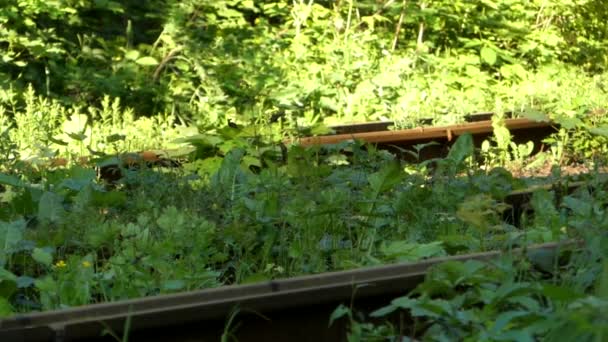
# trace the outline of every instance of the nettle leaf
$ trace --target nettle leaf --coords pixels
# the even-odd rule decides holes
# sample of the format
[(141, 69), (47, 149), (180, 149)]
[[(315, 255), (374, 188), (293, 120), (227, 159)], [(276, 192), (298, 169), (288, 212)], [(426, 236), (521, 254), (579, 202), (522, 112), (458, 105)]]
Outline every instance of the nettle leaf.
[(469, 132), (459, 137), (451, 148), (448, 154), (447, 159), (451, 161), (456, 165), (459, 165), (466, 160), (466, 158), (470, 157), (474, 155), (474, 149), (475, 149), (472, 136)]
[(495, 50), (489, 47), (485, 46), (481, 48), (480, 52), (481, 60), (486, 63), (490, 65), (494, 65), (497, 61), (497, 55)]
[(442, 316), (451, 316), (452, 310), (453, 312), (450, 302), (442, 299), (438, 299), (432, 300), (428, 298), (424, 298), (423, 300), (417, 301), (416, 305), (411, 306), (411, 312), (412, 316), (417, 317), (425, 317), (438, 318)]
[(372, 317), (382, 317), (387, 315), (399, 309), (410, 309), (416, 306), (417, 300), (406, 297), (401, 297), (391, 301), (391, 304), (374, 311), (369, 315)]
[(379, 193), (386, 191), (390, 189), (396, 185), (400, 183), (405, 176), (405, 174), (401, 168), (399, 162), (395, 161), (387, 164), (379, 171), (372, 174), (367, 178), (374, 192)]
[(530, 313), (526, 311), (508, 311), (502, 313), (496, 317), (495, 322), (491, 329), (491, 334), (497, 334), (507, 327), (512, 321), (518, 318), (530, 315)]
[(329, 323), (329, 327), (337, 320), (343, 317), (350, 317), (351, 313), (351, 310), (346, 306), (342, 304), (340, 304), (332, 313), (330, 316)]

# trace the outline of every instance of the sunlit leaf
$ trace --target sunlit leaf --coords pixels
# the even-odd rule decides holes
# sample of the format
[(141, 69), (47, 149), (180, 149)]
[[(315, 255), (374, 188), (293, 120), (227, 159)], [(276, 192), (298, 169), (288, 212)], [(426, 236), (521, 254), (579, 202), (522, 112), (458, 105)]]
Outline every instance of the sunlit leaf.
[(136, 63), (143, 66), (154, 66), (158, 64), (157, 60), (155, 58), (148, 56), (144, 57), (142, 57), (136, 60)]
[(485, 46), (481, 48), (480, 52), (481, 60), (490, 65), (494, 65), (497, 61), (497, 55), (495, 51), (491, 48)]

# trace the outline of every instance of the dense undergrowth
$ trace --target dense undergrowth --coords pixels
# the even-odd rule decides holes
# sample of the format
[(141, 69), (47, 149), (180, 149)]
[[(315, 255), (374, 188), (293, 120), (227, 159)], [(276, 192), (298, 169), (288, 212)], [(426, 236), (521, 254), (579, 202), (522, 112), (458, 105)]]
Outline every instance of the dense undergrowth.
[[(330, 319), (350, 319), (349, 340), (565, 340), (603, 341), (608, 295), (606, 251), (607, 197), (604, 171), (608, 146), (606, 45), (607, 13), (602, 1), (449, 1), (158, 1), (8, 1), (0, 10), (0, 137), (0, 316), (317, 273), (481, 251), (504, 250), (507, 256), (490, 263), (451, 263), (438, 266), (414, 292), (368, 314), (340, 305)], [(326, 132), (325, 124), (391, 119), (397, 127), (410, 127), (430, 118), (436, 124), (458, 123), (466, 113), (493, 110), (494, 135), (475, 150), (470, 135), (461, 136), (446, 158), (407, 164), (393, 154), (354, 142), (311, 148), (282, 144), (283, 137)], [(532, 156), (533, 144), (515, 144), (502, 122), (507, 112), (537, 120), (553, 120), (559, 127), (541, 152)], [(126, 153), (151, 149), (181, 157), (181, 168), (149, 167), (143, 159), (120, 165)], [(537, 243), (573, 241), (581, 243), (552, 254), (512, 255), (508, 250)], [(554, 186), (534, 190), (528, 209), (513, 216), (505, 199), (513, 191), (548, 183)], [(117, 163), (122, 179), (104, 181), (100, 169)], [(560, 169), (583, 166), (589, 174), (567, 177)], [(572, 180), (587, 183), (570, 194), (565, 190)], [(533, 175), (542, 169), (545, 177), (516, 178), (512, 173)], [(402, 153), (417, 157), (423, 145)]]
[(436, 123), (450, 123), (473, 111), (512, 110), (519, 113), (534, 109), (549, 113), (587, 110), (606, 103), (597, 103), (606, 93), (607, 10), (602, 0), (570, 2), (554, 0), (512, 0), (499, 2), (441, 1), (291, 1), (268, 0), (261, 1), (221, 0), (209, 2), (189, 1), (58, 1), (46, 2), (11, 0), (0, 8), (0, 48), (4, 54), (0, 66), (0, 101), (9, 117), (21, 112), (25, 100), (22, 94), (31, 83), (37, 92), (68, 106), (74, 104), (84, 108), (100, 104), (104, 96), (118, 98), (138, 116), (151, 116), (164, 112), (194, 125), (225, 125), (228, 120), (240, 123), (266, 123), (278, 121), (291, 128), (325, 122), (391, 119), (403, 126), (415, 124), (419, 119), (434, 119)]

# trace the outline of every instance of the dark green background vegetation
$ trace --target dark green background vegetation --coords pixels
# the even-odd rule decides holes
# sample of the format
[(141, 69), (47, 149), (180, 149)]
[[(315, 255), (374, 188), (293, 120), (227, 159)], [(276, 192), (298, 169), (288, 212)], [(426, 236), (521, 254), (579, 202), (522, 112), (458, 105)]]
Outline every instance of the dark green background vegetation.
[(328, 1), (157, 0), (147, 1), (67, 0), (47, 1), (3, 0), (0, 7), (0, 47), (3, 56), (0, 65), (0, 98), (2, 102), (17, 97), (31, 82), (37, 93), (61, 100), (65, 104), (99, 104), (104, 95), (121, 98), (122, 104), (133, 108), (138, 116), (171, 113), (200, 124), (224, 122), (228, 119), (245, 122), (275, 119), (282, 116), (293, 124), (300, 117), (306, 125), (333, 115), (347, 120), (400, 119), (419, 115), (456, 114), (494, 108), (496, 99), (507, 101), (521, 90), (501, 91), (535, 77), (540, 71), (546, 78), (567, 69), (569, 75), (602, 74), (607, 68), (608, 8), (602, 0), (568, 1), (557, 0), (411, 1), (376, 0)]

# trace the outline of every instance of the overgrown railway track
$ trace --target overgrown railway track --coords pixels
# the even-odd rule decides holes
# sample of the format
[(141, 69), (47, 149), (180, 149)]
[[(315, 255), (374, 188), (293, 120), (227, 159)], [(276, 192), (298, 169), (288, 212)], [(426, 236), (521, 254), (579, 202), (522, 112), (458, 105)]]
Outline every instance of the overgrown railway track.
[[(240, 341), (346, 341), (346, 322), (340, 321), (328, 326), (330, 314), (339, 304), (352, 305), (357, 309), (376, 309), (398, 296), (403, 295), (420, 284), (431, 267), (443, 262), (474, 260), (489, 261), (505, 253), (515, 253), (523, 256), (540, 251), (557, 254), (558, 250), (577, 247), (574, 242), (538, 245), (530, 247), (429, 259), (418, 262), (397, 264), (268, 281), (249, 285), (237, 285), (170, 295), (165, 295), (44, 312), (19, 315), (0, 320), (0, 341), (113, 341), (124, 334), (132, 341), (218, 341), (229, 334)], [(474, 136), (476, 142), (487, 138), (492, 132), (491, 121), (482, 120), (461, 125), (399, 131), (361, 132), (362, 128), (346, 133), (347, 127), (337, 127), (338, 135), (306, 138), (302, 140), (303, 145), (328, 144), (355, 138), (389, 148), (394, 145), (405, 147), (437, 140), (443, 141), (439, 148), (421, 159), (441, 156), (457, 136), (468, 132)], [(502, 214), (504, 220), (518, 227), (521, 214), (531, 211), (527, 204), (535, 191), (541, 188), (566, 194), (587, 185), (587, 181), (544, 185), (512, 193), (503, 200), (511, 207)], [(506, 124), (517, 141), (540, 141), (554, 130), (550, 123), (529, 121), (525, 119), (507, 119)], [(155, 162), (157, 158), (142, 154), (140, 159), (146, 162)], [(374, 124), (371, 129), (377, 129), (383, 125)]]
[[(397, 152), (402, 159), (413, 159), (409, 154), (400, 154), (398, 149), (410, 149), (419, 144), (427, 144), (433, 141), (437, 144), (426, 146), (415, 161), (420, 161), (447, 156), (450, 147), (459, 136), (468, 133), (472, 135), (475, 146), (480, 147), (482, 142), (490, 137), (494, 130), (491, 119), (492, 113), (483, 113), (469, 116), (471, 122), (456, 125), (429, 127), (422, 127), (400, 130), (388, 130), (393, 122), (383, 122), (338, 126), (332, 127), (336, 134), (300, 138), (297, 142), (304, 146), (308, 146), (334, 144), (350, 140), (360, 140), (371, 144), (375, 144), (380, 148)], [(509, 118), (504, 120), (504, 125), (511, 133), (512, 141), (518, 144), (530, 141), (534, 142), (534, 152), (543, 151), (543, 140), (556, 131), (554, 123), (544, 121), (535, 121), (524, 118)]]
[[(368, 308), (373, 309), (385, 304), (396, 296), (403, 295), (420, 283), (429, 269), (442, 262), (474, 260), (489, 261), (504, 253), (513, 253), (523, 255), (540, 251), (556, 252), (561, 249), (573, 247), (573, 242), (547, 244), (506, 251), (496, 251), (430, 259), (421, 262), (390, 265), (270, 281), (251, 285), (229, 286), (214, 289), (87, 306), (55, 311), (15, 316), (0, 321), (0, 340), (20, 342), (55, 341), (110, 341), (115, 339), (108, 335), (102, 337), (103, 331), (111, 331), (120, 337), (128, 326), (129, 341), (219, 341), (228, 331), (240, 341), (346, 341), (346, 332), (344, 322), (328, 326), (330, 314), (341, 303), (363, 309)], [(227, 325), (232, 316), (232, 325)]]
[[(38, 342), (47, 341), (114, 341), (114, 337), (102, 334), (111, 330), (115, 336), (121, 336), (127, 328), (130, 341), (218, 341), (229, 332), (240, 341), (346, 341), (346, 326), (344, 321), (328, 326), (329, 318), (333, 310), (340, 304), (351, 305), (358, 309), (376, 309), (397, 296), (403, 295), (417, 286), (431, 267), (444, 262), (474, 260), (489, 261), (505, 253), (513, 253), (524, 256), (538, 252), (548, 252), (558, 255), (560, 249), (576, 247), (576, 243), (570, 241), (499, 251), (494, 251), (429, 259), (418, 262), (397, 264), (268, 281), (249, 285), (237, 285), (170, 295), (157, 296), (111, 303), (98, 304), (55, 311), (19, 315), (0, 320), (0, 341)], [(504, 200), (513, 208), (505, 217), (521, 214), (534, 191), (540, 189), (553, 190), (569, 193), (583, 186), (590, 186), (585, 182), (573, 182), (569, 184), (545, 185), (526, 190), (514, 192)]]

